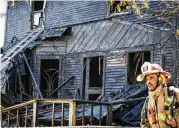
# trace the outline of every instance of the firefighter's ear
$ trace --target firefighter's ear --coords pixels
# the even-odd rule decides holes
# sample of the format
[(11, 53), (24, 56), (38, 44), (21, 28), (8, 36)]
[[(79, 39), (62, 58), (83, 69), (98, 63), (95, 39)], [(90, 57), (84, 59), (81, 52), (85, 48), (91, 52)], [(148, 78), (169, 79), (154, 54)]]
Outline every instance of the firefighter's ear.
[(162, 82), (162, 80), (160, 76), (158, 79), (159, 82)]

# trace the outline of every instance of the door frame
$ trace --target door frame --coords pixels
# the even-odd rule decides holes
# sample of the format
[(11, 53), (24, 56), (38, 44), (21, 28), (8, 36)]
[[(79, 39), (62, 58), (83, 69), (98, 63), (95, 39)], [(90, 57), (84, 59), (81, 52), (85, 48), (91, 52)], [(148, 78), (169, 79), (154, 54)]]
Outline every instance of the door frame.
[[(90, 69), (85, 68), (85, 60), (86, 59), (86, 61), (89, 60), (87, 61), (91, 60), (86, 58), (100, 57), (103, 57), (103, 71), (102, 82), (102, 86), (100, 90), (98, 86), (97, 88), (95, 87), (90, 87), (94, 90), (98, 90), (97, 91), (93, 93), (95, 94), (99, 94), (100, 91), (102, 95), (104, 95), (105, 87), (105, 75), (106, 59), (106, 52), (98, 52), (94, 53), (90, 52), (91, 53), (84, 54), (82, 60), (83, 58), (83, 62), (82, 77), (83, 75), (82, 80), (82, 99), (84, 99), (88, 100), (89, 98), (89, 92), (88, 95), (86, 95), (86, 92), (90, 91), (88, 92), (92, 91), (90, 90), (85, 90), (87, 89), (86, 86), (86, 75), (87, 77), (86, 73), (84, 73), (84, 70), (86, 70), (85, 72)], [(87, 67), (89, 68), (90, 66), (89, 67), (89, 62), (88, 62), (88, 66), (86, 66)], [(87, 82), (89, 83), (89, 78), (88, 78)], [(89, 77), (89, 75), (87, 76)]]

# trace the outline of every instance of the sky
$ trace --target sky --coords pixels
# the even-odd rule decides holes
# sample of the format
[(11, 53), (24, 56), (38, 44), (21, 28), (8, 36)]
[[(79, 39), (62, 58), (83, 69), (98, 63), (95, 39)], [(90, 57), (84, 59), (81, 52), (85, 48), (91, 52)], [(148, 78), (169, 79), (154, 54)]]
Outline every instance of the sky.
[(5, 19), (6, 5), (6, 1), (8, 0), (0, 0), (0, 47), (2, 47), (4, 43), (4, 37), (5, 23)]

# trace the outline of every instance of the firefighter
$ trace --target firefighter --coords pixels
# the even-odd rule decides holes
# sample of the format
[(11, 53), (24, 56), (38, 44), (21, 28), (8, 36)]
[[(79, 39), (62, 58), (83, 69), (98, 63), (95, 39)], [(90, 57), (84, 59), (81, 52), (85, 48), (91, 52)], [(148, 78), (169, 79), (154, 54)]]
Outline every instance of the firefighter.
[[(137, 81), (142, 82), (142, 81), (145, 82), (148, 88), (148, 96), (145, 101), (141, 114), (141, 128), (179, 128), (179, 111), (177, 107), (175, 110), (173, 110), (173, 106), (172, 106), (174, 102), (178, 102), (177, 100), (178, 98), (173, 99), (175, 98), (169, 96), (169, 93), (167, 83), (170, 78), (171, 74), (165, 71), (157, 64), (152, 64), (149, 62), (145, 62), (141, 67), (142, 74), (141, 74), (137, 77)], [(176, 111), (174, 116), (171, 115), (172, 111)], [(178, 93), (177, 95), (174, 96), (178, 96)]]

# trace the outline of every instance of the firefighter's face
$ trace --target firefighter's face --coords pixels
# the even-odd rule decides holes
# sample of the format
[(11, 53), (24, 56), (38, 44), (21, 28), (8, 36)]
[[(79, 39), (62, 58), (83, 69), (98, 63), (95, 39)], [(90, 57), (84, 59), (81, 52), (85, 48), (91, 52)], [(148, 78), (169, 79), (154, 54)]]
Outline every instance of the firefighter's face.
[(149, 90), (152, 91), (154, 91), (157, 87), (157, 81), (158, 77), (157, 74), (150, 74), (146, 76), (145, 80)]

